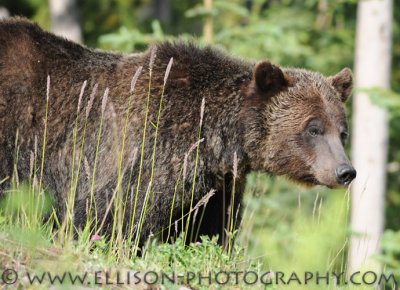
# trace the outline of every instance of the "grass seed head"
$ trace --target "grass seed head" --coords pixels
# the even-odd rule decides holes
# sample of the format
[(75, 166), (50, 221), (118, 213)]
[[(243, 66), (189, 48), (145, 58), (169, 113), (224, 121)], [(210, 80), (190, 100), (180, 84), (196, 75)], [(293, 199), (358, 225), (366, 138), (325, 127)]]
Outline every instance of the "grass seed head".
[(80, 110), (81, 105), (83, 94), (84, 92), (87, 84), (87, 80), (85, 80), (82, 85), (79, 97), (77, 111), (78, 113)]
[(88, 117), (93, 104), (95, 95), (96, 95), (97, 91), (98, 84), (96, 83), (93, 88), (92, 92), (90, 96), (86, 110), (86, 120)]
[(234, 154), (233, 165), (233, 178), (235, 179), (237, 178), (238, 164), (237, 154), (235, 150)]
[(204, 113), (205, 105), (205, 97), (204, 99), (203, 97), (201, 106), (200, 119), (200, 127), (202, 126)]
[(188, 151), (185, 155), (184, 159), (183, 172), (183, 177), (184, 181), (186, 179), (187, 167), (188, 157), (191, 153), (200, 143), (204, 141), (204, 137), (193, 144), (192, 145)]
[(131, 84), (130, 91), (131, 95), (134, 91), (135, 86), (141, 72), (143, 68), (141, 65), (137, 70), (133, 78), (132, 79)]
[(34, 153), (32, 150), (30, 153), (30, 172), (29, 176), (32, 177), (33, 172), (34, 162), (35, 158)]
[(50, 75), (48, 75), (47, 78), (47, 88), (46, 92), (47, 102), (49, 101), (50, 89)]
[(104, 114), (107, 103), (109, 91), (109, 88), (106, 88), (104, 92), (103, 98), (102, 101), (102, 115)]
[(151, 74), (153, 67), (156, 56), (157, 48), (156, 46), (153, 46), (151, 53), (149, 65), (150, 74)]
[(167, 80), (173, 63), (173, 57), (171, 57), (166, 69), (164, 79), (164, 87), (165, 85)]

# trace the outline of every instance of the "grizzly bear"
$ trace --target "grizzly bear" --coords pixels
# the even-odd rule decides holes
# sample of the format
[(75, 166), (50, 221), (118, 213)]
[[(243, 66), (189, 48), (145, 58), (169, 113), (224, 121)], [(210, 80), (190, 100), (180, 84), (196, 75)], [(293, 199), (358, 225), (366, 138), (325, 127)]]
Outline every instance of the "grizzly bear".
[[(254, 169), (274, 175), (286, 175), (292, 179), (308, 185), (325, 185), (331, 188), (341, 185), (348, 185), (357, 175), (347, 157), (344, 148), (348, 134), (344, 104), (351, 94), (353, 84), (351, 69), (345, 68), (335, 76), (325, 77), (318, 73), (296, 68), (282, 68), (268, 61), (254, 62), (241, 59), (209, 46), (201, 47), (191, 42), (163, 42), (152, 46), (145, 53), (125, 54), (90, 49), (44, 31), (37, 25), (20, 18), (1, 20), (0, 28), (0, 179), (17, 175), (20, 181), (32, 178), (35, 172), (44, 189), (54, 195), (59, 216), (64, 217), (70, 195), (74, 193), (74, 223), (77, 229), (85, 227), (89, 213), (102, 233), (109, 234), (115, 220), (121, 212), (124, 233), (140, 233), (141, 243), (152, 234), (164, 238), (191, 231), (192, 241), (203, 235), (218, 235), (221, 244), (226, 231), (238, 226), (238, 221), (230, 225), (231, 218), (240, 219), (240, 207), (247, 174)], [(10, 177), (0, 188), (4, 195), (10, 185)], [(32, 171), (32, 155), (36, 161)]]

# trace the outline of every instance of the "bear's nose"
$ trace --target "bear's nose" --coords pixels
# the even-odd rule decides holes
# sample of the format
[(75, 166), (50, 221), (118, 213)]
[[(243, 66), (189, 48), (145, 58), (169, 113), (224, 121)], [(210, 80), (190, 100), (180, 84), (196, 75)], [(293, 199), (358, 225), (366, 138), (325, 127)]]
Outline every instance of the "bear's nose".
[(343, 164), (336, 168), (335, 172), (338, 183), (344, 185), (348, 185), (356, 176), (356, 171), (351, 165)]

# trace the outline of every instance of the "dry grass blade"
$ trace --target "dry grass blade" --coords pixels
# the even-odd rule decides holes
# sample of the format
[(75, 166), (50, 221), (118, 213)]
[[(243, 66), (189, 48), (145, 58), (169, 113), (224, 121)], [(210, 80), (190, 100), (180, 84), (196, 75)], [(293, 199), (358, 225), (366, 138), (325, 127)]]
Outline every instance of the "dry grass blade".
[[(141, 214), (139, 220), (138, 225), (140, 225), (142, 224), (142, 220), (144, 217), (145, 208), (146, 202), (148, 198), (150, 192), (151, 182), (149, 182), (146, 192), (145, 198), (142, 207)], [(138, 244), (139, 234), (140, 236), (140, 228), (137, 229), (139, 229), (136, 234), (134, 246), (135, 245), (136, 248)], [(136, 251), (137, 250), (133, 251), (136, 252)]]
[[(120, 178), (115, 188), (112, 195), (111, 199), (105, 203), (108, 205), (104, 214), (102, 221), (95, 234), (98, 235), (101, 231), (104, 225), (108, 215), (110, 211), (112, 206), (115, 205), (114, 203), (117, 195), (121, 180)], [(123, 170), (121, 175), (123, 176), (125, 173), (127, 169), (126, 166)], [(107, 196), (106, 197), (107, 199)]]
[(190, 213), (194, 211), (199, 209), (199, 207), (206, 204), (206, 202), (207, 204), (209, 200), (216, 192), (216, 190), (215, 189), (211, 189), (204, 197), (200, 199), (200, 200), (191, 211)]
[(104, 115), (105, 110), (107, 103), (109, 91), (109, 88), (106, 88), (104, 92), (104, 93), (102, 101), (102, 115)]
[(85, 80), (82, 85), (79, 97), (77, 111), (78, 113), (80, 110), (81, 105), (83, 94), (84, 92), (87, 84), (87, 80)]
[(173, 57), (171, 57), (169, 62), (167, 66), (167, 68), (165, 72), (164, 81), (164, 87), (166, 83), (171, 69), (173, 62)]
[(234, 151), (233, 167), (233, 178), (236, 179), (237, 177), (238, 168), (238, 164), (237, 153), (235, 152)]
[(34, 152), (32, 150), (30, 153), (30, 167), (29, 165), (30, 171), (29, 176), (32, 177), (33, 173), (34, 162), (35, 160)]
[(47, 102), (49, 101), (50, 89), (50, 75), (48, 75), (47, 78), (47, 88), (46, 92)]
[(157, 48), (157, 46), (153, 46), (151, 53), (149, 65), (150, 74), (152, 71), (153, 67), (156, 56)]
[(132, 172), (137, 159), (138, 151), (139, 148), (137, 147), (135, 147), (133, 156), (131, 164), (130, 171)]
[(98, 84), (96, 83), (93, 88), (92, 92), (90, 96), (86, 110), (86, 120), (88, 117), (93, 104), (94, 100), (94, 98), (97, 92)]
[(136, 83), (143, 68), (141, 65), (137, 70), (133, 78), (132, 79), (130, 90), (130, 93), (133, 93)]
[(187, 179), (186, 178), (187, 168), (187, 162), (188, 156), (193, 152), (195, 148), (196, 149), (199, 144), (204, 141), (204, 138), (201, 139), (197, 141), (190, 147), (188, 151), (185, 155), (184, 159), (183, 174), (183, 180)]
[(205, 97), (204, 99), (203, 97), (201, 106), (200, 119), (200, 127), (202, 127), (204, 113), (205, 107)]

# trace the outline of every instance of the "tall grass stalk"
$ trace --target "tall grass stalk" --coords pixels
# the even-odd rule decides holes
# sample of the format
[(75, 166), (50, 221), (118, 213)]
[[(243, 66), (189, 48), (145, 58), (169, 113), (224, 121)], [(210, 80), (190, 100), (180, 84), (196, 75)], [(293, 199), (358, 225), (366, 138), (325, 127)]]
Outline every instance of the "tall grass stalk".
[[(154, 60), (156, 56), (156, 46), (154, 46), (151, 52), (149, 67), (149, 78), (148, 91), (146, 109), (144, 125), (142, 140), (141, 155), (140, 161), (138, 178), (137, 183), (135, 199), (133, 216), (130, 228), (129, 239), (130, 240), (132, 240), (133, 234), (134, 224), (136, 213), (137, 202), (140, 186), (141, 177), (143, 164), (144, 154), (145, 141), (147, 126), (149, 107), (151, 88), (152, 70), (154, 62)], [(134, 256), (136, 256), (137, 250), (135, 245), (134, 254)]]
[[(81, 147), (79, 153), (79, 157), (76, 175), (74, 188), (72, 196), (72, 201), (71, 203), (73, 208), (72, 211), (74, 210), (75, 201), (76, 193), (78, 185), (80, 170), (83, 156), (83, 152), (85, 141), (87, 126), (89, 115), (97, 92), (98, 84), (96, 83), (93, 87), (92, 91), (90, 96), (86, 107), (85, 118), (84, 126), (82, 136)], [(73, 220), (68, 220), (70, 224), (70, 237), (72, 234), (73, 224)], [(89, 216), (86, 218), (88, 219), (87, 224), (89, 224)], [(73, 158), (78, 158), (75, 156), (73, 156)], [(73, 217), (73, 212), (72, 214), (72, 219)], [(87, 225), (86, 228), (88, 228)], [(78, 104), (79, 106), (79, 101)]]
[[(31, 158), (30, 162), (31, 162), (30, 166), (32, 166), (32, 178), (31, 176), (29, 182), (31, 182), (29, 188), (29, 194), (31, 199), (34, 199), (35, 195), (35, 185), (37, 185), (37, 181), (36, 177), (37, 173), (37, 136), (35, 136), (34, 147), (34, 151), (32, 155), (31, 153)], [(33, 164), (32, 161), (32, 157), (33, 159)], [(37, 212), (38, 211), (34, 212), (37, 213)]]
[(229, 233), (228, 248), (228, 253), (230, 256), (231, 252), (232, 245), (233, 239), (234, 219), (234, 215), (235, 195), (235, 190), (237, 175), (237, 169), (238, 165), (237, 154), (238, 153), (234, 152), (233, 169), (233, 182), (231, 198), (231, 211), (230, 216), (231, 214), (230, 225)]
[[(124, 153), (125, 146), (126, 134), (131, 106), (133, 96), (134, 88), (141, 72), (143, 67), (141, 65), (137, 70), (132, 80), (131, 84), (130, 93), (130, 97), (128, 103), (128, 107), (126, 115), (123, 136), (121, 148), (120, 159), (118, 169), (118, 175), (117, 179), (118, 181), (117, 188), (117, 192), (115, 206), (115, 216), (117, 216), (120, 211), (119, 209), (122, 205), (119, 194), (120, 190), (120, 186), (121, 182), (118, 180), (122, 179), (121, 173)], [(114, 218), (113, 223), (112, 233), (110, 241), (110, 244), (112, 247), (115, 236), (115, 232), (117, 224), (117, 220), (118, 219)], [(119, 232), (119, 237), (122, 237), (123, 215), (119, 215), (119, 219), (120, 225), (118, 228)]]
[[(340, 271), (345, 272), (347, 272), (347, 263), (346, 258), (348, 257), (344, 254), (341, 254), (348, 248), (349, 240), (347, 236), (347, 232), (343, 231), (343, 239), (345, 240), (342, 248), (338, 251), (336, 255), (329, 265), (329, 269), (333, 266), (335, 262), (339, 257), (341, 258), (340, 263)], [(350, 203), (351, 199), (350, 195), (351, 191), (349, 186), (347, 188), (343, 198), (344, 198), (344, 202), (346, 203), (346, 206), (340, 207), (340, 211), (337, 212), (337, 218), (335, 219), (340, 219), (341, 216), (344, 216), (344, 220), (347, 221), (347, 225), (350, 219), (349, 215), (350, 211)], [(343, 214), (343, 210), (345, 211)]]
[(87, 227), (91, 222), (91, 212), (93, 203), (94, 203), (95, 211), (95, 220), (97, 225), (97, 212), (94, 195), (95, 174), (97, 166), (97, 161), (99, 152), (100, 142), (102, 130), (103, 123), (105, 110), (107, 103), (108, 96), (109, 92), (109, 88), (106, 88), (104, 92), (102, 103), (101, 114), (100, 124), (97, 142), (96, 149), (94, 164), (93, 169), (91, 186), (90, 199), (89, 209), (87, 217)]
[[(133, 204), (133, 186), (131, 189), (131, 183), (134, 169), (135, 163), (136, 165), (137, 156), (139, 148), (137, 147), (135, 147), (134, 152), (131, 163), (129, 179), (128, 180), (127, 188), (125, 197), (125, 201), (123, 207), (123, 217), (125, 217), (126, 211), (128, 204), (128, 195), (130, 198), (130, 207), (132, 210)], [(131, 221), (132, 217), (132, 215), (130, 218)], [(130, 195), (129, 192), (129, 191), (131, 191)], [(129, 231), (130, 233), (130, 229), (129, 227)], [(129, 225), (130, 227), (130, 222)]]
[(67, 238), (72, 238), (73, 223), (74, 207), (75, 198), (74, 181), (75, 170), (76, 148), (77, 134), (78, 128), (78, 124), (80, 109), (81, 104), (83, 95), (87, 84), (87, 80), (85, 80), (82, 85), (78, 101), (77, 112), (76, 114), (75, 125), (73, 133), (73, 149), (72, 158), (71, 179), (70, 192), (69, 192), (66, 211), (66, 219), (63, 226), (66, 228), (66, 232)]
[(184, 205), (185, 197), (185, 189), (186, 173), (187, 159), (187, 155), (186, 155), (184, 160), (183, 169), (183, 176), (182, 189), (181, 206), (181, 225), (182, 231), (183, 233), (185, 228), (184, 225), (184, 221), (185, 211), (184, 213), (185, 207), (185, 203)]
[[(191, 212), (193, 207), (194, 191), (195, 191), (196, 177), (198, 161), (199, 153), (200, 142), (201, 138), (202, 126), (203, 119), (205, 106), (205, 99), (203, 98), (202, 100), (200, 116), (199, 130), (197, 147), (196, 150), (196, 155), (194, 172), (192, 190), (191, 197), (190, 208), (189, 212)], [(186, 244), (188, 228), (189, 228), (190, 221), (190, 217), (191, 215), (189, 214), (186, 224), (185, 234), (184, 243)]]
[(9, 178), (9, 176), (8, 176), (4, 178), (0, 181), (0, 185), (1, 184), (8, 180)]
[[(50, 92), (50, 75), (48, 75), (47, 78), (46, 99), (45, 117), (44, 124), (43, 142), (42, 151), (42, 156), (40, 174), (39, 186), (38, 191), (38, 195), (41, 196), (42, 194), (42, 185), (44, 166), (44, 159), (45, 155), (46, 139), (47, 130), (48, 116), (48, 108)], [(39, 211), (39, 202), (37, 202), (37, 204), (35, 212), (35, 216), (37, 216)]]
[(169, 241), (171, 228), (172, 224), (172, 220), (174, 204), (175, 204), (176, 195), (179, 184), (183, 169), (183, 165), (180, 170), (176, 184), (174, 188), (174, 192), (173, 197), (170, 214), (169, 224), (168, 229), (168, 233), (166, 241), (167, 242)]
[(200, 199), (200, 200), (189, 213), (194, 212), (193, 227), (192, 225), (191, 234), (191, 241), (193, 241), (193, 236), (195, 223), (196, 217), (201, 206), (203, 206), (203, 208), (199, 223), (199, 225), (196, 231), (195, 239), (197, 239), (201, 224), (209, 199), (214, 195), (216, 191), (215, 189), (211, 189), (207, 194)]
[(99, 234), (101, 231), (104, 225), (109, 212), (110, 212), (112, 205), (116, 197), (117, 191), (117, 186), (114, 191), (110, 200), (110, 201), (107, 202), (108, 205), (106, 209), (105, 213), (103, 217), (103, 219), (100, 225), (97, 229), (95, 233), (95, 234)]
[(19, 131), (17, 128), (15, 142), (14, 146), (15, 148), (14, 157), (13, 172), (14, 170), (12, 177), (12, 183), (16, 183), (15, 184), (17, 188), (19, 185), (19, 180), (17, 167), (18, 163), (19, 153), (18, 141), (19, 137)]
[[(202, 197), (192, 209), (192, 210), (188, 212), (182, 217), (174, 221), (176, 222), (174, 222), (177, 232), (178, 225), (177, 223), (188, 216), (192, 213), (198, 211), (201, 206), (204, 206), (203, 211), (204, 209), (208, 203), (209, 199), (214, 195), (216, 191), (215, 189), (211, 189), (209, 193)], [(162, 233), (165, 229), (163, 229), (160, 231), (155, 233), (156, 237), (157, 236)], [(169, 223), (171, 224), (167, 227), (171, 227), (172, 226), (172, 222)], [(198, 227), (197, 232), (199, 232), (199, 228)]]
[(78, 123), (80, 108), (81, 103), (83, 95), (84, 92), (87, 84), (87, 80), (85, 80), (82, 85), (81, 90), (78, 101), (77, 114), (76, 112), (75, 127), (73, 133), (73, 150), (72, 159), (71, 178), (71, 194), (73, 193), (74, 183), (74, 176), (75, 170), (74, 172), (75, 162), (76, 142), (78, 127)]
[[(13, 189), (13, 190), (17, 191), (19, 186), (18, 173), (17, 167), (19, 155), (18, 141), (19, 137), (19, 131), (17, 128), (16, 133), (15, 141), (14, 148), (15, 146), (13, 165), (13, 172), (11, 181), (11, 185)], [(17, 219), (17, 223), (21, 222), (19, 220), (21, 216), (20, 211), (21, 210), (23, 210), (23, 207), (18, 207), (17, 210), (15, 217)]]
[[(156, 148), (158, 132), (162, 107), (163, 100), (165, 89), (166, 84), (168, 77), (170, 71), (173, 63), (173, 58), (171, 58), (167, 66), (164, 78), (164, 81), (160, 100), (158, 113), (157, 118), (157, 122), (155, 128), (156, 128), (154, 140), (152, 159), (151, 173), (149, 187), (149, 194), (146, 194), (145, 200), (144, 213), (146, 212), (150, 193), (151, 193), (154, 175), (155, 158), (156, 152)], [(144, 215), (143, 217), (140, 221), (139, 234), (139, 238), (136, 240), (135, 245), (135, 254), (136, 254), (143, 224), (144, 219)]]
[[(207, 204), (208, 204), (208, 200), (204, 205), (199, 221), (199, 226), (196, 231), (196, 233), (194, 239), (196, 242), (198, 238), (199, 237), (200, 227), (201, 224), (204, 217), (205, 212)], [(215, 193), (215, 189), (214, 191), (213, 195)]]
[(201, 139), (196, 141), (189, 149), (185, 155), (183, 165), (183, 179), (182, 192), (181, 211), (181, 220), (180, 218), (182, 225), (182, 232), (185, 232), (184, 219), (184, 217), (188, 214), (186, 213), (185, 215), (185, 184), (187, 171), (188, 159), (193, 150), (195, 150), (200, 143), (204, 141), (204, 138)]
[[(135, 255), (136, 257), (138, 245), (141, 233), (141, 227), (140, 230), (137, 230), (134, 244), (135, 246)], [(139, 224), (142, 225), (142, 221), (144, 218), (146, 207), (147, 204), (144, 202), (142, 206), (142, 208), (139, 220)], [(151, 188), (151, 182), (149, 182), (146, 192), (145, 196), (145, 200), (148, 200), (148, 197), (150, 193)]]
[[(81, 165), (86, 134), (87, 124), (89, 115), (97, 92), (98, 84), (96, 83), (93, 87), (92, 91), (89, 98), (86, 108), (84, 125), (81, 142), (81, 145), (79, 153), (79, 158), (77, 166), (76, 173), (72, 170), (72, 177), (75, 181), (75, 184), (71, 183), (72, 187), (68, 202), (66, 211), (70, 213), (63, 222), (62, 227), (66, 227), (65, 231), (69, 239), (72, 239), (74, 224), (73, 226), (74, 209), (76, 194), (79, 178), (80, 169)], [(82, 101), (81, 97), (83, 93), (81, 88), (81, 94), (79, 98), (78, 103), (77, 113), (79, 114), (81, 102)], [(77, 122), (75, 125), (76, 134), (74, 140), (74, 147), (76, 146), (77, 130)], [(76, 153), (72, 157), (74, 161), (77, 158)], [(60, 232), (63, 233), (64, 229), (62, 228)], [(60, 241), (63, 241), (62, 237), (60, 237)], [(73, 166), (75, 168), (75, 162)], [(73, 177), (75, 173), (75, 178)], [(77, 114), (77, 120), (78, 116)]]
[(44, 159), (45, 155), (46, 139), (47, 130), (48, 112), (48, 107), (50, 91), (50, 75), (47, 76), (47, 81), (46, 100), (46, 107), (45, 111), (44, 130), (43, 140), (42, 153), (41, 169), (40, 173), (39, 190), (39, 194), (40, 194), (42, 186), (43, 173), (44, 169)]

